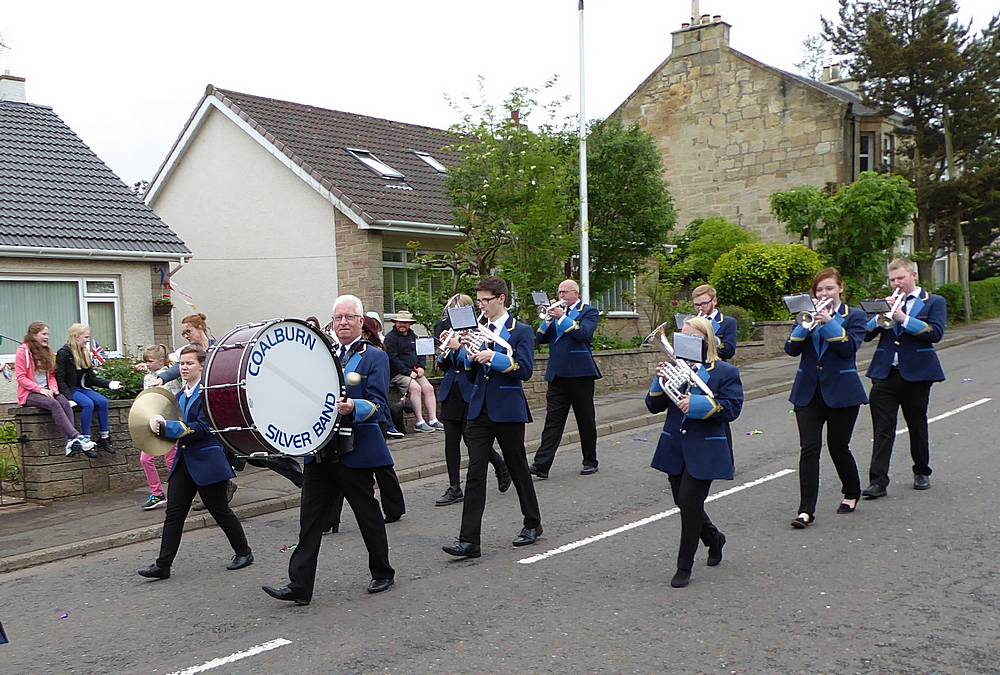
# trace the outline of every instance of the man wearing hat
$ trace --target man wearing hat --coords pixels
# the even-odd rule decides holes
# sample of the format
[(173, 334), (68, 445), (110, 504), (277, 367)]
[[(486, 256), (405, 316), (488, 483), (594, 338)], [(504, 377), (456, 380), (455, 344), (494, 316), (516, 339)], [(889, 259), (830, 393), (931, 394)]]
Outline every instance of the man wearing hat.
[(436, 418), (436, 399), (433, 387), (424, 374), (425, 356), (418, 356), (416, 345), (417, 337), (411, 328), (415, 321), (413, 315), (407, 311), (401, 311), (396, 315), (394, 329), (385, 337), (385, 350), (389, 357), (392, 383), (404, 397), (408, 397), (414, 413), (416, 430), (426, 433), (444, 429), (444, 425)]

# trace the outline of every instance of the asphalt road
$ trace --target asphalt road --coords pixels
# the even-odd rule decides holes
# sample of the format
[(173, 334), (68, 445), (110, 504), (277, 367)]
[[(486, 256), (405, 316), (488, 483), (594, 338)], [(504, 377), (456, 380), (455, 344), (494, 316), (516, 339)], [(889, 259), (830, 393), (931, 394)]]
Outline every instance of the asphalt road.
[[(388, 526), (397, 583), (389, 592), (369, 597), (365, 551), (348, 509), (342, 533), (325, 539), (313, 605), (301, 608), (272, 600), (258, 589), (262, 583), (285, 583), (288, 553), (280, 549), (296, 542), (297, 512), (279, 512), (244, 523), (258, 562), (236, 573), (223, 569), (231, 553), (220, 530), (206, 529), (187, 534), (169, 581), (147, 582), (134, 572), (155, 558), (155, 542), (0, 575), (0, 618), (11, 642), (0, 646), (0, 673), (188, 672), (229, 654), (245, 657), (214, 668), (213, 673), (452, 672), (1000, 672), (1000, 558), (997, 432), (1000, 340), (986, 340), (941, 352), (949, 380), (932, 388), (930, 414), (934, 417), (990, 397), (994, 398), (932, 423), (932, 490), (912, 491), (907, 434), (898, 435), (889, 497), (862, 504), (854, 515), (834, 515), (841, 496), (832, 464), (824, 457), (817, 524), (804, 531), (789, 528), (799, 500), (795, 422), (784, 394), (749, 402), (735, 426), (737, 480), (713, 484), (713, 494), (751, 484), (715, 499), (707, 509), (728, 538), (723, 564), (708, 569), (701, 548), (689, 588), (670, 589), (680, 525), (678, 515), (669, 515), (537, 560), (528, 559), (673, 509), (665, 476), (647, 467), (663, 416), (651, 417), (654, 426), (600, 439), (601, 472), (581, 478), (577, 446), (561, 449), (549, 480), (537, 484), (545, 532), (539, 544), (519, 550), (509, 544), (521, 526), (515, 493), (491, 493), (484, 522), (483, 559), (453, 560), (439, 550), (457, 535), (461, 506), (433, 507), (444, 486), (441, 477), (406, 484), (409, 511), (401, 522)], [(870, 452), (870, 415), (863, 409), (852, 444), (865, 479)]]

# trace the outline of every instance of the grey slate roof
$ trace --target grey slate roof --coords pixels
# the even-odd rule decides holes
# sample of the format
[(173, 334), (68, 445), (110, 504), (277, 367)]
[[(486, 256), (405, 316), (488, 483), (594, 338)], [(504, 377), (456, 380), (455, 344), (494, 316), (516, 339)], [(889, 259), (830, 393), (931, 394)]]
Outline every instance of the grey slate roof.
[[(368, 223), (388, 220), (449, 226), (453, 221), (453, 205), (444, 187), (445, 175), (434, 170), (412, 152), (419, 151), (428, 153), (446, 167), (457, 163), (458, 156), (444, 149), (459, 141), (460, 137), (448, 131), (263, 97), (208, 86), (207, 95), (215, 96), (274, 144), (283, 153), (305, 169), (319, 182)], [(347, 152), (347, 148), (368, 150), (383, 162), (404, 174), (404, 181), (385, 180)]]
[[(0, 100), (0, 245), (41, 249), (80, 249), (106, 251), (115, 257), (128, 258), (191, 256), (182, 240), (109, 169), (94, 153), (48, 106)], [(173, 254), (158, 256), (148, 256), (152, 253)]]

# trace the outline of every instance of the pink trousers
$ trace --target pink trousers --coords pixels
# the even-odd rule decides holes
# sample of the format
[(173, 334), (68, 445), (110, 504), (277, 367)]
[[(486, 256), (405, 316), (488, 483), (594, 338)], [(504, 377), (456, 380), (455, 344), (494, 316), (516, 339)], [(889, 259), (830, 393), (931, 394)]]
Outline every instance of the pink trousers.
[[(155, 462), (155, 457), (144, 452), (140, 452), (140, 463), (144, 472), (151, 494), (155, 495), (162, 498), (165, 494), (163, 490), (158, 471)], [(168, 475), (171, 470), (175, 461), (177, 450), (175, 445), (164, 457)]]

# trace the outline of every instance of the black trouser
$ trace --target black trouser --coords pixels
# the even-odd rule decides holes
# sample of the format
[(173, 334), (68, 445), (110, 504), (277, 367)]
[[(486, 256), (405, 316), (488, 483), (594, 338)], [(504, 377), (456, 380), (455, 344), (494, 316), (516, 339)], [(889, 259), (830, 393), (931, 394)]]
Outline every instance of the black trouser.
[(869, 474), (871, 484), (887, 488), (889, 481), (889, 467), (896, 431), (898, 411), (901, 407), (908, 428), (913, 474), (930, 476), (932, 471), (929, 465), (929, 439), (927, 413), (931, 381), (910, 382), (903, 379), (896, 368), (891, 368), (888, 378), (884, 380), (873, 380), (869, 397), (873, 426), (873, 448)]
[(680, 508), (681, 522), (681, 534), (677, 562), (677, 569), (691, 571), (699, 540), (707, 546), (715, 543), (720, 533), (703, 508), (709, 493), (712, 481), (698, 479), (691, 476), (685, 467), (681, 475), (668, 474), (674, 502)]
[[(445, 428), (445, 457), (450, 486), (457, 489), (462, 489), (460, 473), (461, 466), (461, 444), (465, 426), (465, 421), (458, 422), (450, 420), (440, 419)], [(490, 446), (489, 462), (493, 467), (498, 479), (504, 476), (507, 472), (507, 468), (501, 455)]]
[(354, 469), (345, 467), (341, 462), (327, 461), (307, 463), (304, 468), (304, 480), (300, 508), (300, 526), (299, 541), (289, 561), (289, 587), (300, 596), (308, 599), (312, 597), (320, 547), (334, 500), (339, 496), (345, 497), (353, 510), (369, 555), (369, 568), (373, 579), (394, 579), (394, 571), (389, 562), (389, 549), (383, 518), (374, 494), (374, 469)]
[(818, 494), (823, 425), (827, 424), (827, 447), (841, 482), (844, 499), (860, 499), (861, 487), (857, 466), (849, 445), (860, 407), (856, 405), (843, 408), (827, 407), (817, 387), (817, 393), (808, 405), (794, 407), (800, 440), (799, 476), (800, 480), (800, 501), (798, 513), (805, 513), (814, 518)]
[[(374, 478), (378, 485), (381, 507), (386, 517), (392, 520), (398, 520), (405, 512), (405, 502), (401, 487), (393, 466), (386, 466), (373, 469)], [(344, 500), (344, 493), (339, 493), (332, 504), (327, 530), (340, 524)]]
[(297, 487), (301, 488), (303, 483), (303, 473), (298, 461), (291, 457), (279, 455), (274, 455), (264, 458), (246, 457), (245, 462), (256, 467), (269, 469), (288, 479)]
[(546, 416), (539, 447), (533, 459), (533, 464), (545, 473), (549, 472), (562, 437), (570, 408), (573, 410), (579, 432), (584, 466), (598, 466), (596, 446), (597, 440), (594, 400), (594, 379), (590, 377), (584, 378), (557, 378), (549, 382), (546, 395)]
[(179, 450), (168, 484), (168, 499), (159, 555), (156, 564), (162, 568), (169, 568), (172, 564), (180, 544), (184, 523), (196, 493), (200, 495), (206, 508), (226, 535), (236, 555), (248, 555), (251, 551), (243, 529), (239, 520), (229, 507), (227, 497), (227, 480), (204, 486), (198, 486), (190, 475), (182, 454)]
[(499, 443), (506, 466), (518, 495), (525, 528), (537, 528), (540, 524), (540, 514), (537, 500), (528, 466), (524, 444), (525, 424), (491, 422), (485, 411), (477, 419), (468, 421), (463, 435), (469, 452), (469, 461), (466, 479), (466, 489), (459, 541), (475, 544), (480, 544), (482, 519), (486, 503), (486, 476), (494, 441)]

